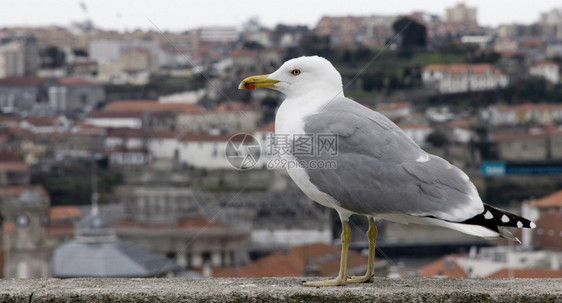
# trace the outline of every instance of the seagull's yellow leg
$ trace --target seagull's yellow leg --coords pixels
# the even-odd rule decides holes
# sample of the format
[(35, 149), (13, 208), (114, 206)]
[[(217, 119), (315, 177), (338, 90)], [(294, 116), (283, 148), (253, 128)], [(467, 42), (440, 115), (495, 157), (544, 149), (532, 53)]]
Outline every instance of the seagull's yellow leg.
[(349, 246), (351, 238), (351, 232), (348, 220), (344, 220), (342, 223), (342, 232), (341, 237), (342, 243), (342, 247), (340, 263), (340, 268), (338, 276), (334, 279), (330, 280), (318, 281), (307, 281), (302, 285), (307, 286), (319, 287), (324, 286), (340, 286), (346, 284), (347, 276), (347, 263)]
[(358, 277), (354, 276), (348, 279), (347, 282), (351, 283), (355, 283), (374, 282), (374, 267), (375, 251), (376, 239), (378, 235), (378, 230), (373, 217), (369, 217), (369, 228), (367, 232), (368, 242), (369, 240), (368, 262), (368, 266), (366, 274)]

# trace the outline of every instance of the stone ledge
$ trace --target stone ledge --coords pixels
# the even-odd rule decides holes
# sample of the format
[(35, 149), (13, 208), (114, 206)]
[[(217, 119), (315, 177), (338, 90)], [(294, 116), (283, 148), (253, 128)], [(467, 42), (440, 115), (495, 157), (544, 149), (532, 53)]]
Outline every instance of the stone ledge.
[(562, 279), (448, 279), (431, 278), (397, 279), (377, 278), (375, 283), (349, 285), (344, 287), (310, 288), (301, 286), (302, 278), (265, 278), (259, 279), (227, 278), (192, 279), (180, 278), (158, 279), (101, 279), (85, 278), (83, 279), (54, 279), (0, 280), (0, 298), (1, 302), (132, 302), (316, 302), (496, 302), (510, 303), (515, 302), (562, 302)]

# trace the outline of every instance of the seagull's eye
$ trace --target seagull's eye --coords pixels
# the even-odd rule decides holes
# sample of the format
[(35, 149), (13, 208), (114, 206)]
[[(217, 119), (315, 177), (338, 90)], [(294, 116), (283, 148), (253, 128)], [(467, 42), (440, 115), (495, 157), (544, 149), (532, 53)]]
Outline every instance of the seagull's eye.
[(299, 69), (294, 69), (290, 71), (291, 75), (296, 76), (300, 75), (301, 74), (301, 70)]

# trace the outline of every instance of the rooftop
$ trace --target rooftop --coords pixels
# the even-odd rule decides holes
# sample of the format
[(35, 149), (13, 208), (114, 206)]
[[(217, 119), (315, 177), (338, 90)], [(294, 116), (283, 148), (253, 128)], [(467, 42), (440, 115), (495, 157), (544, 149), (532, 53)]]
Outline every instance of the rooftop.
[(422, 277), (445, 277), (443, 276), (454, 278), (464, 278), (468, 277), (467, 273), (457, 264), (456, 259), (454, 255), (447, 255), (421, 268), (417, 272), (417, 274)]
[(546, 196), (542, 197), (538, 199), (533, 202), (533, 206), (540, 208), (545, 208), (558, 207), (562, 208), (562, 190), (558, 190)]
[(514, 269), (510, 269), (504, 268), (488, 276), (490, 278), (510, 278), (508, 277), (517, 278), (562, 278), (562, 270), (558, 270), (538, 268)]
[(202, 113), (204, 110), (204, 108), (200, 106), (186, 103), (162, 103), (152, 100), (121, 100), (119, 101), (115, 101), (110, 103), (103, 108), (103, 111), (145, 112), (171, 111), (181, 113)]
[[(299, 276), (305, 275), (307, 270), (313, 269), (318, 276), (333, 276), (337, 275), (339, 269), (341, 248), (337, 246), (323, 243), (313, 243), (290, 248), (288, 251), (278, 251), (249, 264), (245, 266), (234, 268), (223, 268), (216, 271), (215, 276), (258, 277), (263, 277), (280, 276), (284, 277)], [(348, 260), (348, 269), (360, 268), (362, 271), (366, 270), (367, 258), (354, 251), (350, 250)]]

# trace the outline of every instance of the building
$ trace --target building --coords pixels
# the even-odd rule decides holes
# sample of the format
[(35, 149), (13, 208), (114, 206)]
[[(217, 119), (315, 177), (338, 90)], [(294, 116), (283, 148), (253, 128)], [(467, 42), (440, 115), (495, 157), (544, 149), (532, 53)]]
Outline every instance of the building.
[(554, 62), (548, 61), (542, 61), (534, 64), (530, 67), (529, 72), (530, 75), (542, 78), (553, 84), (557, 84), (560, 83), (560, 69), (558, 64)]
[(137, 112), (117, 111), (114, 112), (110, 111), (105, 111), (93, 111), (88, 114), (84, 121), (85, 124), (90, 126), (102, 128), (121, 128), (142, 129), (142, 113)]
[(510, 131), (508, 132), (500, 132), (492, 133), (491, 136), (492, 141), (497, 145), (499, 159), (504, 160), (524, 161), (537, 160), (544, 160), (549, 158), (548, 139), (548, 134), (541, 132), (533, 133), (525, 131)]
[(29, 184), (30, 180), (30, 170), (28, 166), (22, 159), (19, 155), (13, 152), (0, 152), (0, 186), (17, 185), (24, 185)]
[(148, 41), (140, 40), (103, 40), (101, 39), (90, 42), (88, 53), (90, 59), (98, 61), (108, 61), (117, 62), (122, 53), (133, 50), (145, 50), (158, 55), (159, 46), (157, 42), (149, 40)]
[(254, 130), (262, 117), (262, 112), (254, 109), (251, 106), (238, 101), (226, 101), (218, 104), (215, 108), (204, 111), (196, 111), (179, 113), (177, 117), (177, 130), (191, 132), (226, 133), (235, 133), (250, 132)]
[(224, 135), (212, 135), (201, 133), (186, 133), (178, 138), (178, 147), (177, 152), (179, 161), (184, 164), (193, 167), (203, 169), (232, 169), (234, 168), (227, 158), (226, 149), (228, 143), (232, 136), (228, 134)]
[(541, 124), (545, 125), (562, 123), (562, 104), (552, 103), (546, 103), (532, 104), (511, 105), (495, 105), (481, 111), (480, 114), (480, 119), (487, 124), (494, 126), (511, 126), (535, 124)]
[(468, 278), (468, 274), (463, 270), (456, 261), (456, 257), (460, 257), (463, 255), (448, 255), (420, 268), (414, 272), (413, 276), (426, 277), (438, 277), (461, 278)]
[[(116, 226), (116, 232), (119, 237), (149, 251), (172, 258), (184, 269), (193, 270), (207, 270), (211, 268), (227, 266), (240, 266), (248, 263), (249, 257), (248, 251), (249, 237), (249, 230), (216, 222), (201, 216), (193, 215), (191, 217), (180, 220), (174, 224), (150, 222), (139, 222), (123, 221)], [(160, 207), (155, 202), (154, 207)]]
[(177, 102), (159, 102), (151, 100), (118, 100), (108, 104), (100, 111), (91, 112), (84, 122), (99, 127), (111, 127), (156, 130), (167, 130), (184, 129), (183, 123), (184, 115), (191, 115), (198, 117), (206, 111), (203, 107), (193, 104)]
[(489, 64), (431, 64), (424, 67), (422, 75), (422, 80), (425, 85), (434, 89), (443, 94), (491, 90), (506, 87), (509, 82), (508, 77), (498, 69)]
[(65, 206), (51, 206), (49, 210), (48, 224), (47, 227), (49, 237), (58, 244), (61, 244), (70, 240), (74, 237), (75, 231), (75, 226), (77, 226), (80, 220), (84, 215), (82, 210), (77, 206), (67, 205)]
[[(69, 76), (69, 77), (58, 78), (58, 91), (64, 95), (60, 96), (54, 97), (50, 101), (50, 108), (58, 112), (89, 112), (101, 103), (105, 101), (105, 89), (99, 84), (78, 76)], [(49, 94), (57, 95), (56, 89), (52, 88), (50, 89)]]
[(52, 116), (30, 116), (21, 118), (20, 123), (20, 127), (29, 131), (36, 134), (40, 133), (47, 134), (66, 132), (70, 131), (71, 126), (71, 122), (66, 116), (62, 115), (54, 115)]
[(55, 248), (53, 259), (53, 276), (57, 278), (100, 277), (112, 278), (121, 277), (135, 277), (139, 278), (170, 277), (181, 271), (181, 267), (173, 261), (161, 256), (148, 252), (143, 249), (122, 241), (116, 237), (114, 230), (110, 228), (103, 216), (99, 214), (96, 206), (94, 206), (91, 213), (81, 219), (77, 227), (75, 238)]
[(87, 112), (105, 100), (105, 92), (104, 87), (83, 78), (72, 76), (74, 77), (52, 78), (26, 77), (16, 77), (0, 79), (0, 108), (5, 113), (51, 112)]
[(99, 81), (119, 84), (125, 84), (129, 83), (142, 85), (147, 83), (151, 73), (156, 71), (160, 65), (160, 46), (156, 41), (135, 39), (127, 40), (111, 40), (99, 39), (101, 40), (92, 41), (89, 46), (89, 58), (98, 62), (98, 71), (97, 78)]
[(482, 248), (478, 254), (474, 248), (470, 254), (458, 254), (448, 255), (406, 275), (408, 276), (425, 277), (474, 278), (562, 278), (562, 269), (558, 267), (560, 255), (556, 253), (539, 251), (535, 251), (515, 250), (505, 246), (500, 246), (496, 247)]
[(147, 71), (153, 73), (157, 71), (159, 67), (159, 63), (158, 54), (152, 52), (146, 49), (138, 48), (140, 49), (131, 49), (123, 51), (119, 53), (118, 61), (117, 61), (122, 70), (128, 73), (137, 73)]
[(407, 101), (395, 101), (397, 102), (384, 103), (380, 103), (375, 106), (375, 110), (384, 115), (390, 119), (394, 121), (400, 120), (409, 117), (413, 112), (412, 106), (411, 102)]
[(35, 77), (11, 77), (13, 78), (0, 79), (0, 106), (3, 113), (22, 113), (31, 111), (38, 107), (43, 108), (48, 107), (49, 101), (49, 87), (53, 86), (57, 83), (50, 79)]
[(462, 3), (458, 3), (455, 7), (446, 8), (445, 13), (445, 21), (449, 22), (462, 23), (477, 23), (477, 7), (469, 7)]
[(39, 46), (37, 40), (32, 36), (23, 35), (19, 34), (9, 35), (4, 37), (0, 37), (0, 79), (11, 77), (35, 76), (40, 66)]
[(51, 261), (53, 246), (47, 235), (46, 221), (48, 217), (50, 203), (50, 199), (45, 189), (39, 185), (13, 185), (13, 186), (0, 186), (0, 201), (3, 223), (4, 273), (4, 278), (46, 278), (51, 277)]
[(532, 231), (529, 236), (532, 238), (532, 243), (545, 250), (562, 251), (562, 190), (557, 190), (547, 195), (530, 201), (530, 209), (535, 213), (537, 228)]
[[(247, 265), (239, 267), (229, 267), (216, 269), (213, 273), (214, 277), (281, 277), (326, 277), (337, 276), (339, 268), (341, 247), (334, 245), (323, 243), (312, 243), (304, 245), (293, 247), (285, 251), (276, 251)], [(368, 258), (350, 249), (348, 257), (348, 274), (360, 276), (364, 274), (367, 268), (367, 260)], [(385, 266), (384, 262), (376, 262), (375, 267), (380, 269)], [(380, 272), (375, 269), (375, 273)]]
[(424, 147), (427, 143), (427, 138), (434, 130), (427, 124), (398, 124), (399, 127), (405, 132), (407, 136), (420, 146)]
[(539, 22), (542, 27), (544, 32), (548, 33), (547, 37), (551, 40), (558, 40), (558, 41), (562, 40), (562, 9), (558, 8), (559, 9), (555, 8), (551, 10), (540, 15)]
[(140, 186), (131, 187), (127, 186), (119, 189), (120, 200), (124, 210), (125, 220), (129, 222), (154, 223), (165, 224), (175, 224), (199, 212), (199, 206), (197, 202), (197, 198), (192, 188), (167, 186), (154, 186), (150, 187)]
[(323, 16), (316, 25), (314, 32), (317, 36), (329, 37), (329, 43), (332, 45), (356, 45), (381, 46), (385, 44), (388, 39), (393, 35), (392, 25), (396, 18), (393, 16), (380, 16), (374, 15), (372, 16), (343, 16), (339, 17)]

